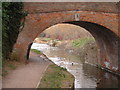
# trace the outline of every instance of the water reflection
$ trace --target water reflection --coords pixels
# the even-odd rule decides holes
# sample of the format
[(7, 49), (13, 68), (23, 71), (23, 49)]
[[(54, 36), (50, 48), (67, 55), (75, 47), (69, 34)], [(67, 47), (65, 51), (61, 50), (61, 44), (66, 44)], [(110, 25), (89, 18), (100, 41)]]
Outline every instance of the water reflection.
[(120, 77), (119, 77), (108, 72), (106, 72), (97, 68), (95, 68), (95, 67), (84, 63), (84, 60), (81, 60), (79, 56), (71, 54), (72, 53), (68, 53), (65, 51), (56, 47), (52, 47), (48, 45), (44, 44), (40, 44), (34, 43), (31, 48), (37, 49), (41, 51), (48, 56), (48, 58), (56, 64), (67, 69), (70, 73), (74, 75), (75, 79), (75, 88), (97, 88), (95, 87), (100, 88), (117, 88), (119, 87)]

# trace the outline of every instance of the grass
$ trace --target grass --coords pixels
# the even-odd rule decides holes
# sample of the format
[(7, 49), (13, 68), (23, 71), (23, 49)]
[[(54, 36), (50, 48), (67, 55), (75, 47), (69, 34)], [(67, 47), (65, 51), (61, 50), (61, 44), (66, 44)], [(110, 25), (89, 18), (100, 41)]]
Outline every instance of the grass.
[(17, 69), (16, 68), (16, 66), (11, 64), (9, 64), (8, 67), (13, 70)]
[(18, 66), (23, 65), (23, 64), (17, 61), (13, 60), (5, 60), (1, 63), (3, 63), (2, 66), (2, 76), (4, 77), (13, 70), (15, 70)]
[(18, 67), (12, 64), (7, 64), (6, 68), (7, 66), (7, 69), (4, 69), (3, 67), (2, 72), (2, 76), (6, 76), (9, 72), (9, 71), (14, 70)]
[(87, 43), (91, 41), (94, 41), (94, 38), (90, 38), (86, 37), (87, 38), (83, 38), (77, 39), (72, 41), (72, 46), (75, 47), (81, 47), (85, 45)]
[(67, 71), (65, 68), (62, 68), (54, 64), (53, 64), (49, 66), (46, 71), (42, 79), (41, 78), (41, 82), (38, 88), (38, 89), (41, 88), (72, 88), (73, 86), (74, 81), (74, 77), (68, 72)]
[(31, 51), (37, 53), (38, 54), (42, 54), (42, 52), (36, 49), (31, 49)]
[(47, 41), (52, 40), (51, 38), (44, 38), (43, 40)]
[(8, 73), (8, 71), (6, 70), (2, 70), (2, 72), (1, 76), (6, 76)]

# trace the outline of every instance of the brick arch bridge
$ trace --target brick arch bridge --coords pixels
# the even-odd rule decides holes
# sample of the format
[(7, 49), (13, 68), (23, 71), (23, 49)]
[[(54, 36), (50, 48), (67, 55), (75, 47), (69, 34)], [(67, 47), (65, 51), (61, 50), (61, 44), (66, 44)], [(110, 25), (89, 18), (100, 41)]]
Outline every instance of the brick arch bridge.
[(118, 60), (118, 41), (120, 36), (118, 33), (118, 10), (117, 3), (113, 2), (115, 3), (82, 3), (84, 2), (78, 3), (34, 3), (30, 3), (26, 2), (28, 3), (24, 3), (24, 8), (28, 13), (28, 14), (25, 19), (25, 25), (23, 29), (20, 33), (17, 40), (16, 44), (14, 45), (14, 49), (13, 53), (15, 53), (20, 60), (24, 62), (24, 61), (28, 60), (26, 59), (28, 47), (41, 32), (50, 27), (56, 24), (63, 23), (67, 23), (76, 25), (84, 28), (91, 33), (94, 37), (97, 43), (98, 47), (98, 59), (97, 61), (99, 66), (115, 72), (120, 73), (120, 64)]

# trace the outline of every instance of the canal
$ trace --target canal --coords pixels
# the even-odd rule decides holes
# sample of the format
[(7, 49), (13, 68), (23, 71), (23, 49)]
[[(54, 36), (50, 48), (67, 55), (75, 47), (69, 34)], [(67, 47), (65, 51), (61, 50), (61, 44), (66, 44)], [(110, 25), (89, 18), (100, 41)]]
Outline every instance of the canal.
[(32, 47), (30, 48), (35, 49), (42, 51), (52, 62), (53, 62), (59, 66), (62, 67), (66, 68), (68, 72), (69, 71), (75, 78), (75, 80), (74, 84), (75, 88), (97, 88), (95, 87), (100, 88), (116, 88), (120, 87), (120, 77), (111, 73), (105, 71), (97, 68), (88, 64), (86, 64), (84, 60), (80, 60), (82, 59), (78, 56), (74, 54), (70, 53), (71, 52), (73, 51), (66, 52), (64, 49), (61, 49), (56, 47), (52, 47), (46, 44), (43, 44), (33, 43)]

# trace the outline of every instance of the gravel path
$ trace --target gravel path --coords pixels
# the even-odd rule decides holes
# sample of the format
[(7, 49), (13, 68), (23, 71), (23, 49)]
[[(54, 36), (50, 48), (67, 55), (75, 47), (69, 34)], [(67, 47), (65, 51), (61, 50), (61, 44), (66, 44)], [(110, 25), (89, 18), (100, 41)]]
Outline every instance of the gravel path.
[(3, 88), (36, 88), (38, 83), (42, 77), (43, 75), (43, 74), (49, 65), (52, 64), (48, 59), (48, 61), (44, 60), (38, 55), (32, 52), (31, 51), (30, 56), (29, 63), (23, 66), (19, 66), (17, 69), (13, 71), (4, 78), (3, 79)]

